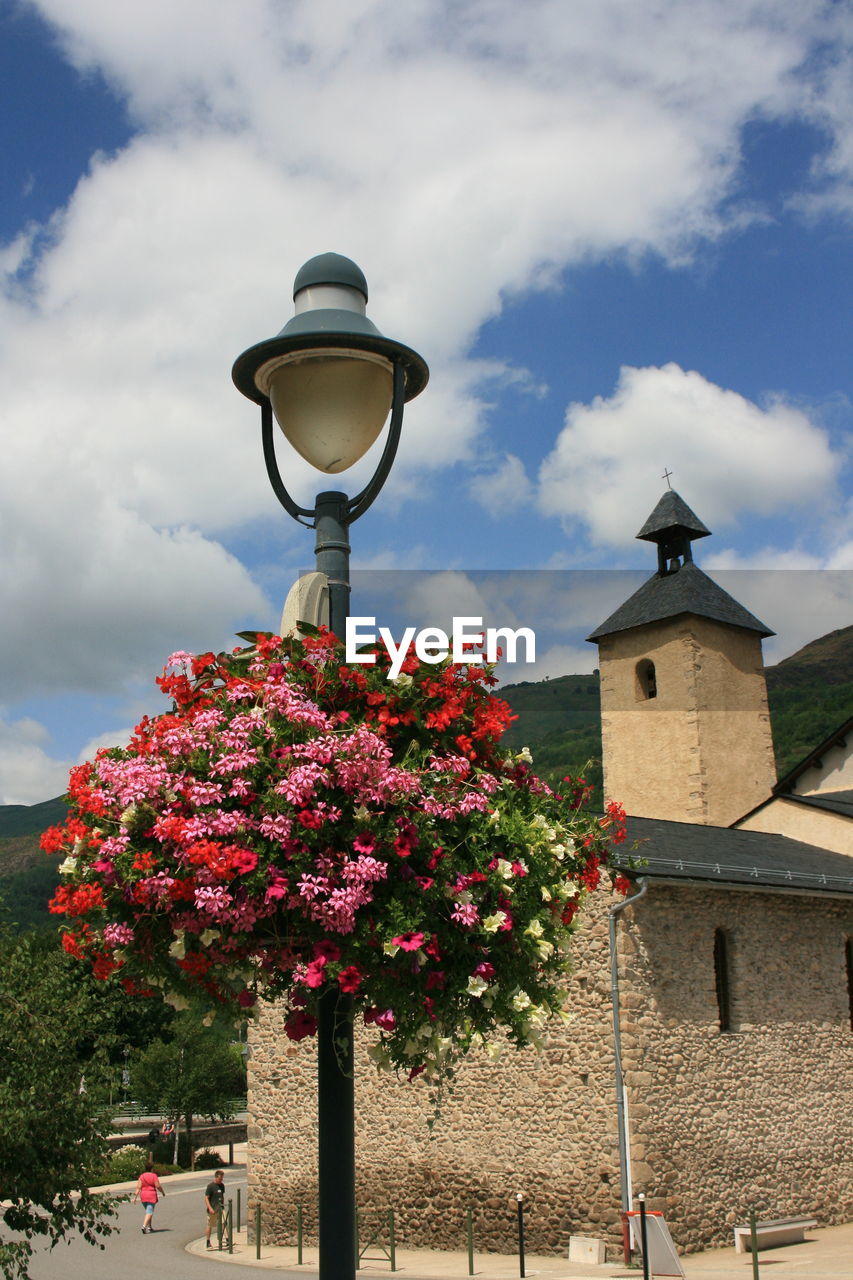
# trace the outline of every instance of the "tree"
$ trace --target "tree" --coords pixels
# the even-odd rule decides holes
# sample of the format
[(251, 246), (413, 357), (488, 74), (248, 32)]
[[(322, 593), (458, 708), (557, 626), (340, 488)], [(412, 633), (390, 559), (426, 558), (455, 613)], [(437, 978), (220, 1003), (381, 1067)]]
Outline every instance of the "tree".
[(90, 1047), (91, 991), (77, 981), (65, 955), (36, 938), (17, 938), (8, 930), (0, 931), (0, 1201), (11, 1202), (1, 1213), (5, 1228), (20, 1238), (0, 1240), (0, 1270), (7, 1279), (26, 1277), (34, 1237), (44, 1237), (52, 1245), (76, 1230), (88, 1243), (103, 1247), (98, 1238), (111, 1232), (112, 1197), (88, 1192), (89, 1174), (105, 1160), (104, 1123), (98, 1104), (102, 1065), (97, 1055), (86, 1058), (86, 1081), (81, 1067), (81, 1049)]
[[(184, 1116), (190, 1151), (192, 1151), (192, 1123), (194, 1115), (199, 1114), (223, 1119), (227, 1117), (231, 1100), (245, 1092), (246, 1074), (242, 1051), (228, 1039), (230, 1033), (217, 1026), (203, 1026), (200, 1014), (188, 1009), (176, 1017), (172, 1030), (175, 1037), (170, 1041), (156, 1040), (134, 1060), (131, 1069), (131, 1085), (135, 1098), (147, 1108), (161, 1113), (177, 1121)], [(178, 1127), (175, 1123), (175, 1153), (177, 1153)]]

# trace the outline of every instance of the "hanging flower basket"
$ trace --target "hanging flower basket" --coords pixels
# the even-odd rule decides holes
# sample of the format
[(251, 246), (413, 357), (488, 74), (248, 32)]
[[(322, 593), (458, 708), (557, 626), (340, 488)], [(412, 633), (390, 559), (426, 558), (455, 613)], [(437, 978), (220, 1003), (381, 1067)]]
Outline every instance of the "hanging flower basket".
[(66, 854), (51, 910), (71, 917), (63, 946), (74, 955), (88, 957), (101, 979), (116, 973), (128, 991), (160, 992), (177, 1007), (198, 996), (233, 1017), (245, 1017), (260, 997), (281, 1001), (287, 1034), (294, 1040), (315, 1033), (319, 996), (330, 989), (346, 993), (377, 1036), (370, 1052), (377, 1064), (441, 1080), (459, 1055), (503, 1031), (518, 1046), (539, 1042), (546, 1018), (563, 1010), (568, 946), (583, 896), (608, 872), (610, 845), (624, 838), (621, 809), (612, 804), (603, 819), (581, 814), (574, 784), (560, 797), (533, 774), (526, 751), (514, 754), (499, 747), (511, 710), (488, 690), (496, 681), (486, 664), (427, 663), (409, 655), (397, 680), (389, 680), (387, 653), (377, 648), (372, 665), (346, 664), (343, 644), (322, 629), (297, 639), (244, 633), (247, 646), (226, 654), (174, 654), (158, 684), (173, 701), (173, 710), (139, 724), (128, 747), (105, 750), (70, 774), (68, 821), (42, 837), (46, 851)]

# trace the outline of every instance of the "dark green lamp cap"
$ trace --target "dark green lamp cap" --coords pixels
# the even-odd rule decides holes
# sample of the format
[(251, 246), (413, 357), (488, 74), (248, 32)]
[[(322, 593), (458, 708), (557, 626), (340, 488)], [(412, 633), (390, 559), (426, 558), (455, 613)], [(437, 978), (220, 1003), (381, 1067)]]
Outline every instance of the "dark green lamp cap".
[(305, 288), (324, 285), (349, 287), (358, 290), (368, 300), (368, 288), (366, 279), (360, 268), (350, 259), (337, 253), (329, 252), (314, 257), (304, 264), (295, 277), (293, 292), (294, 297)]

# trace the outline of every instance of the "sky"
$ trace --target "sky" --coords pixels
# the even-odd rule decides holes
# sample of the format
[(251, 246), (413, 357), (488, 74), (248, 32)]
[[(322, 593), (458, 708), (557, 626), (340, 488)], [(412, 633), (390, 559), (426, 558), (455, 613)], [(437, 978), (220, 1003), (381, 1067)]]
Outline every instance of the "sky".
[[(304, 261), (330, 249), (355, 259), (370, 282), (369, 315), (382, 331), (419, 351), (432, 370), (428, 389), (407, 407), (399, 456), (377, 504), (352, 528), (353, 567), (383, 595), (390, 571), (405, 573), (413, 624), (428, 625), (458, 597), (494, 611), (494, 623), (561, 622), (540, 644), (540, 675), (592, 670), (597, 658), (586, 636), (655, 568), (654, 548), (634, 537), (669, 482), (715, 535), (696, 544), (696, 560), (777, 634), (764, 647), (768, 662), (853, 619), (853, 505), (851, 497), (853, 230), (853, 7), (841, 0), (171, 0), (0, 0), (0, 376), (3, 442), (0, 488), (0, 803), (34, 803), (64, 792), (69, 765), (126, 736), (140, 715), (164, 709), (153, 682), (171, 651), (228, 647), (239, 629), (276, 629), (287, 589), (313, 563), (313, 537), (278, 506), (263, 469), (258, 410), (231, 385), (231, 364), (245, 348), (276, 333), (292, 314), (292, 279)], [(288, 485), (305, 505), (328, 484), (281, 441), (279, 460)], [(339, 481), (352, 494), (367, 477), (373, 453)]]

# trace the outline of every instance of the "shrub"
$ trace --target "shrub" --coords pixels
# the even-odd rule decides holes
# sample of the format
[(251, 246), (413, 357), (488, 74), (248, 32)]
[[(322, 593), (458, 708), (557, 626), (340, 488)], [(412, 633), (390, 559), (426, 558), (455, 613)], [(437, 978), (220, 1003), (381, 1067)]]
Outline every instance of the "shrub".
[(196, 1152), (194, 1165), (196, 1169), (214, 1169), (222, 1167), (224, 1163), (222, 1156), (217, 1152), (206, 1148)]
[(102, 1185), (107, 1183), (128, 1181), (137, 1179), (145, 1167), (148, 1155), (145, 1149), (136, 1145), (128, 1144), (111, 1153), (107, 1164), (98, 1180), (96, 1185)]

